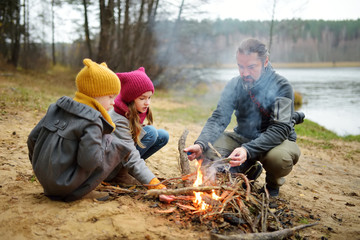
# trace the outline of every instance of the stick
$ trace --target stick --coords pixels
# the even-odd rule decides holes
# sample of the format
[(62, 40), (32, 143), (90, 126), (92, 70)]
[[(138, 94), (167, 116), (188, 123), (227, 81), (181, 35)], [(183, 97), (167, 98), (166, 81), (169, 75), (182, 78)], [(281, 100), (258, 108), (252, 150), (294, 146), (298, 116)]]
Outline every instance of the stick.
[(250, 186), (250, 184), (248, 179), (245, 174), (239, 173), (238, 175), (243, 179), (246, 185), (246, 193), (245, 197), (246, 199), (244, 200), (249, 201), (250, 189), (251, 191)]
[(189, 132), (187, 129), (185, 129), (178, 142), (178, 148), (180, 156), (179, 159), (180, 166), (182, 175), (185, 175), (190, 173), (190, 168), (189, 161), (187, 155), (183, 150), (185, 147), (186, 139)]
[[(283, 227), (282, 227), (280, 222), (277, 216), (267, 207), (267, 210), (270, 215), (274, 218), (277, 223), (279, 229), (283, 229)], [(254, 200), (255, 201), (259, 204), (261, 205), (261, 203), (257, 198), (253, 198)]]
[(196, 175), (198, 173), (196, 172), (192, 173), (179, 177), (176, 177), (168, 179), (166, 179), (162, 181), (157, 184), (143, 184), (143, 186), (148, 187), (153, 187), (157, 186), (161, 184), (164, 184), (170, 181), (176, 180), (180, 180), (181, 179), (183, 181), (187, 180), (191, 177)]
[(254, 222), (251, 217), (250, 210), (248, 208), (240, 198), (238, 198), (236, 199), (238, 204), (240, 208), (242, 217), (244, 218), (249, 225), (251, 229), (252, 232), (255, 232), (255, 226), (253, 222)]
[(232, 159), (230, 158), (222, 158), (222, 159), (211, 161), (210, 160), (209, 166), (210, 166), (216, 163), (220, 163), (225, 164), (229, 163)]
[(222, 158), (221, 154), (216, 150), (210, 142), (208, 142), (208, 145), (211, 150), (213, 150), (216, 155), (220, 158)]
[(163, 194), (166, 195), (174, 195), (185, 194), (193, 192), (205, 192), (213, 190), (221, 190), (219, 189), (230, 190), (230, 191), (234, 190), (233, 188), (225, 186), (202, 186), (198, 187), (188, 187), (176, 189), (151, 189), (146, 192), (145, 196), (152, 196), (156, 197)]
[(319, 223), (312, 223), (314, 224), (309, 224), (297, 226), (289, 229), (285, 229), (272, 232), (244, 234), (239, 234), (226, 236), (224, 235), (215, 234), (211, 234), (211, 239), (214, 240), (243, 240), (263, 240), (278, 239), (282, 239), (288, 237), (293, 236), (295, 232), (305, 228), (311, 227), (318, 224)]
[(99, 189), (110, 190), (110, 191), (112, 190), (117, 193), (133, 193), (134, 191), (132, 190), (121, 188), (113, 186), (103, 186), (99, 187)]
[(268, 196), (266, 196), (265, 201), (265, 205), (263, 206), (264, 208), (264, 224), (265, 232), (267, 228), (267, 224), (268, 212), (270, 212), (269, 207), (269, 200)]
[(264, 194), (261, 194), (262, 198), (261, 216), (261, 232), (266, 232), (267, 228), (266, 227), (266, 220), (267, 220), (265, 216), (265, 211), (266, 211), (268, 210), (264, 207), (265, 205), (265, 198)]

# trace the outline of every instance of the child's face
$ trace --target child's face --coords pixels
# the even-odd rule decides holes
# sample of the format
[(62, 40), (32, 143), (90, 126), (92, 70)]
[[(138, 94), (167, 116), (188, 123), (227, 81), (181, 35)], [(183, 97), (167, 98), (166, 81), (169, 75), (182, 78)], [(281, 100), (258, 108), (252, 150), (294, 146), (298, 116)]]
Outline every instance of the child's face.
[(95, 97), (95, 98), (106, 110), (107, 111), (108, 111), (113, 107), (114, 103), (114, 101), (117, 95), (106, 95), (108, 96)]
[(149, 106), (151, 102), (151, 96), (153, 95), (152, 91), (150, 91), (143, 93), (143, 94), (134, 100), (136, 108), (138, 112), (143, 113), (147, 112)]

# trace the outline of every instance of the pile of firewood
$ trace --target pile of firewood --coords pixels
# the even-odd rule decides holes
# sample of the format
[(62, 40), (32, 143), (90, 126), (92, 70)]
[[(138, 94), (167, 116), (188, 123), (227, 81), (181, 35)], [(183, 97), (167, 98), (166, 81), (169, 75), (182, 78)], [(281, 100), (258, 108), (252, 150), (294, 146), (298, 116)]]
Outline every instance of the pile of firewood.
[[(216, 182), (211, 185), (197, 186), (199, 187), (188, 186), (195, 178), (197, 174), (193, 173), (176, 178), (164, 179), (161, 183), (166, 185), (168, 189), (156, 189), (146, 190), (141, 186), (136, 187), (138, 190), (113, 186), (105, 183), (100, 190), (110, 192), (114, 197), (126, 193), (140, 198), (155, 199), (162, 195), (174, 195), (173, 200), (167, 203), (163, 203), (156, 201), (157, 212), (164, 215), (186, 226), (187, 224), (203, 226), (212, 233), (212, 239), (282, 239), (292, 235), (299, 230), (316, 224), (310, 224), (293, 227), (295, 221), (298, 221), (302, 216), (288, 209), (286, 202), (282, 202), (278, 200), (279, 204), (275, 210), (269, 208), (269, 198), (266, 193), (257, 193), (256, 186), (249, 182), (245, 175), (241, 174), (234, 175), (225, 173), (217, 173)], [(208, 205), (208, 209), (202, 210), (194, 203), (195, 196), (193, 192), (201, 192), (203, 201)], [(213, 191), (220, 198), (214, 199), (212, 195)]]
[[(212, 185), (193, 187), (177, 187), (180, 186), (186, 186), (186, 181), (190, 181), (195, 174), (186, 175), (180, 178), (162, 181), (167, 185), (167, 189), (157, 190), (159, 189), (148, 190), (145, 195), (148, 197), (157, 197), (161, 195), (175, 195), (174, 201), (163, 206), (164, 209), (157, 211), (167, 215), (172, 214), (185, 223), (199, 224), (204, 225), (213, 233), (213, 237), (222, 239), (223, 235), (234, 234), (248, 235), (255, 234), (265, 237), (264, 234), (282, 238), (294, 234), (295, 231), (313, 225), (304, 225), (289, 229), (288, 227), (292, 225), (294, 219), (298, 220), (301, 216), (288, 209), (286, 204), (280, 204), (276, 210), (269, 209), (269, 198), (267, 193), (257, 193), (257, 191), (251, 191), (252, 189), (256, 190), (255, 186), (249, 182), (246, 176), (242, 174), (217, 173), (216, 183)], [(209, 207), (202, 211), (194, 202), (194, 192), (202, 192), (202, 199)], [(213, 191), (220, 198), (214, 199), (212, 195)]]
[[(163, 180), (161, 184), (167, 185), (167, 189), (157, 189), (134, 191), (133, 189), (121, 188), (107, 184), (103, 185), (101, 190), (110, 192), (114, 195), (125, 194), (123, 193), (139, 194), (149, 199), (157, 199), (163, 195), (172, 196), (171, 200), (166, 203), (158, 202), (157, 207), (160, 208), (157, 212), (171, 218), (175, 221), (180, 223), (204, 226), (210, 231), (213, 239), (282, 239), (294, 235), (298, 230), (315, 225), (317, 223), (297, 226), (293, 226), (294, 221), (298, 221), (302, 216), (293, 212), (284, 201), (277, 200), (277, 209), (269, 209), (270, 200), (269, 195), (266, 190), (260, 193), (259, 188), (254, 182), (249, 182), (248, 178), (243, 174), (239, 173), (235, 174), (228, 171), (216, 172), (210, 178), (207, 173), (211, 164), (198, 169), (196, 173), (189, 173), (190, 169), (186, 157), (181, 152), (187, 133), (185, 132), (179, 141), (180, 161), (182, 176)], [(194, 183), (199, 176), (199, 170), (203, 177), (201, 185), (193, 186)], [(196, 200), (195, 193), (201, 194), (202, 205)], [(227, 161), (227, 159), (220, 159), (219, 162)], [(144, 189), (144, 187), (139, 186), (140, 189)]]

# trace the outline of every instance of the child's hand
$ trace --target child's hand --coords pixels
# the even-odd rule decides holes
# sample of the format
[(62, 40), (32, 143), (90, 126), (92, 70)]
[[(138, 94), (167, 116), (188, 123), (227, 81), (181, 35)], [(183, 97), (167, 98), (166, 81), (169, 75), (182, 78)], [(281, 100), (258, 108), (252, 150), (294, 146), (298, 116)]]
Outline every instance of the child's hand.
[(173, 195), (159, 195), (159, 199), (162, 203), (163, 202), (169, 203), (175, 200), (175, 196)]
[(146, 185), (148, 188), (149, 189), (166, 189), (166, 186), (162, 184), (160, 184), (160, 180), (159, 182), (158, 178), (153, 178), (148, 185), (147, 183)]

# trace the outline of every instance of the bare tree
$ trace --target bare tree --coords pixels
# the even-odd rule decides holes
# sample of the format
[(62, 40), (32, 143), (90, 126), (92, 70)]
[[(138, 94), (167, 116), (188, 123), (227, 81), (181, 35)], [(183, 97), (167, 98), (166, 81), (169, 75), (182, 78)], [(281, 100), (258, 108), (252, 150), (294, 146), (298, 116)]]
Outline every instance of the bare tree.
[(181, 20), (183, 9), (184, 11), (185, 0), (181, 0), (181, 3), (178, 9), (178, 12), (176, 20), (174, 25), (172, 29), (172, 32), (170, 36), (171, 39), (170, 40), (164, 55), (163, 54), (162, 60), (162, 64), (164, 64), (167, 62), (170, 55), (170, 51), (172, 50), (176, 40), (176, 36), (175, 32), (179, 30), (179, 25)]
[[(115, 48), (119, 49), (121, 45), (121, 25), (122, 13), (122, 9), (121, 0), (117, 0), (117, 15), (116, 32), (116, 41)], [(118, 54), (119, 50), (118, 50), (114, 52), (117, 52)]]
[(6, 61), (12, 65), (16, 67), (18, 63), (20, 51), (20, 38), (23, 32), (22, 26), (20, 22), (21, 21), (20, 16), (20, 0), (3, 0), (0, 5), (0, 50)]
[(85, 38), (86, 44), (88, 51), (89, 58), (93, 59), (92, 58), (92, 49), (90, 37), (89, 25), (88, 16), (87, 4), (87, 0), (83, 0), (84, 14), (84, 24)]
[(270, 28), (269, 37), (269, 41), (268, 48), (269, 54), (271, 51), (272, 44), (273, 34), (274, 22), (275, 18), (275, 14), (276, 4), (277, 0), (273, 0), (272, 14)]
[(55, 48), (55, 26), (54, 17), (55, 13), (54, 10), (55, 0), (52, 0), (51, 3), (51, 24), (52, 28), (51, 26), (52, 32), (52, 61), (53, 65), (56, 65)]
[(157, 69), (153, 66), (156, 64), (153, 60), (156, 49), (156, 36), (154, 36), (155, 21), (159, 0), (142, 0), (137, 2), (128, 0), (122, 1), (118, 0), (117, 5), (118, 16), (116, 30), (116, 43), (113, 44), (116, 46), (110, 59), (111, 66), (120, 71), (128, 71), (138, 67), (146, 65), (147, 73), (149, 69)]
[(125, 3), (124, 19), (123, 24), (121, 45), (119, 46), (120, 50), (120, 57), (119, 66), (121, 70), (125, 71), (130, 69), (129, 65), (131, 64), (127, 61), (130, 50), (130, 0), (126, 0)]
[(106, 6), (106, 1), (104, 0), (99, 0), (100, 12), (100, 38), (99, 42), (98, 51), (97, 61), (101, 62), (106, 61), (111, 58), (113, 48), (114, 38), (112, 38), (112, 34), (115, 33), (114, 8), (114, 0), (108, 0)]

